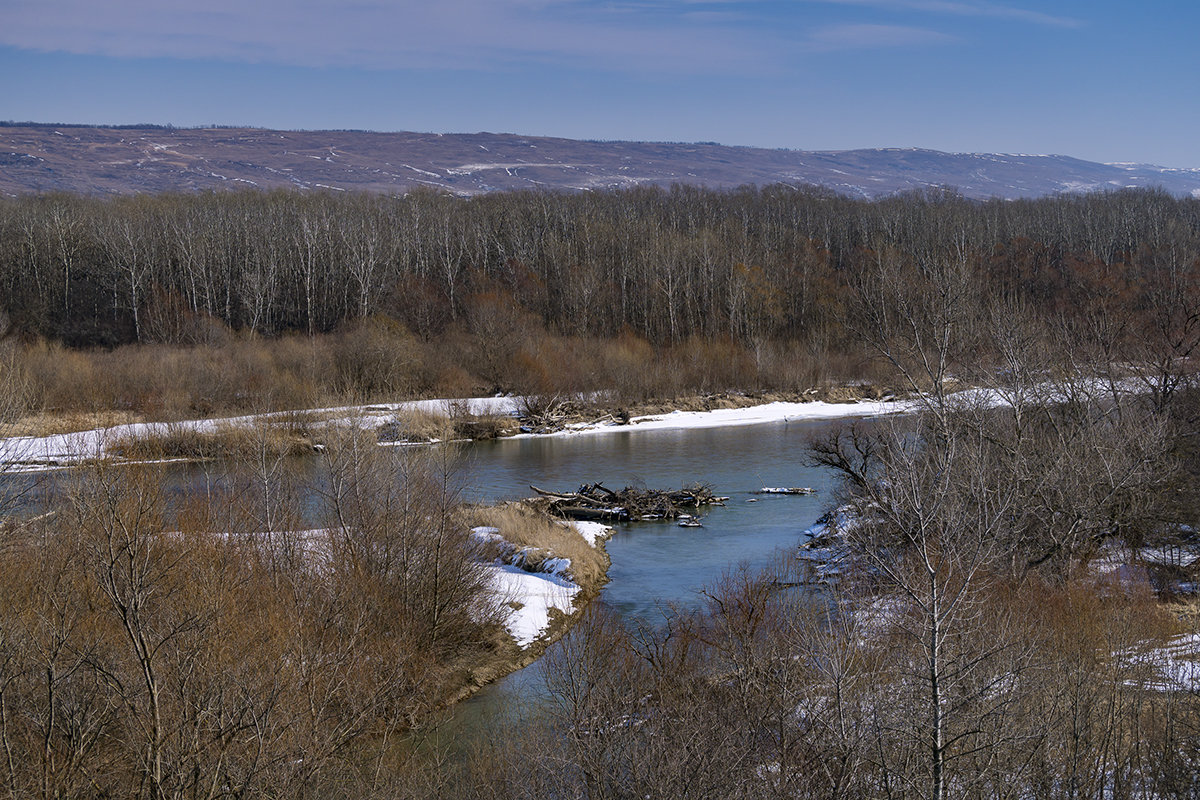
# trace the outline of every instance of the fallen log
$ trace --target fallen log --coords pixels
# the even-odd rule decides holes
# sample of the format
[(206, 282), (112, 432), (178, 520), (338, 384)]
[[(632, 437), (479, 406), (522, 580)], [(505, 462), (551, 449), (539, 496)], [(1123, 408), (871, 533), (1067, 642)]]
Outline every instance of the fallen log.
[(570, 493), (549, 492), (538, 488), (531, 485), (530, 488), (542, 496), (551, 498), (553, 502), (574, 503), (582, 506), (602, 508), (611, 506), (615, 498), (610, 499), (590, 497), (582, 492)]

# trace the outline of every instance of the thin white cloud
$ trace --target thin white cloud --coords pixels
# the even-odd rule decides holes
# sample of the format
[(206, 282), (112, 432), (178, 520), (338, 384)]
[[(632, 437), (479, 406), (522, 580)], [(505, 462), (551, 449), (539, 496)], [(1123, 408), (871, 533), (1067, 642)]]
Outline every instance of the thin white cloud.
[[(916, 24), (826, 24), (797, 34), (795, 13), (796, 0), (250, 0), (1, 0), (0, 44), (26, 49), (119, 57), (162, 57), (307, 66), (383, 69), (501, 69), (513, 64), (538, 63), (645, 73), (759, 75), (777, 71), (803, 52), (923, 46), (952, 42), (952, 36)], [(1005, 18), (1046, 25), (1074, 24), (1069, 20), (983, 0), (804, 0), (834, 6), (864, 6), (884, 11)]]
[(825, 52), (843, 50), (922, 46), (943, 44), (956, 41), (955, 37), (933, 30), (904, 26), (876, 24), (848, 24), (826, 26), (813, 31), (803, 44), (808, 51)]
[(902, 11), (914, 11), (957, 16), (985, 17), (1021, 21), (1041, 25), (1059, 27), (1078, 27), (1082, 25), (1081, 21), (1073, 18), (1049, 14), (1039, 11), (990, 2), (970, 0), (808, 0), (806, 1), (838, 5), (868, 6), (885, 10)]
[(770, 63), (766, 52), (783, 48), (783, 41), (721, 26), (712, 20), (675, 15), (668, 19), (614, 13), (583, 0), (260, 0), (207, 0), (203, 3), (177, 0), (123, 0), (118, 4), (89, 0), (5, 0), (4, 25), (0, 26), (0, 44), (27, 49), (125, 57), (167, 57), (373, 68), (472, 68), (524, 61), (547, 61), (627, 70), (704, 71), (753, 71)]

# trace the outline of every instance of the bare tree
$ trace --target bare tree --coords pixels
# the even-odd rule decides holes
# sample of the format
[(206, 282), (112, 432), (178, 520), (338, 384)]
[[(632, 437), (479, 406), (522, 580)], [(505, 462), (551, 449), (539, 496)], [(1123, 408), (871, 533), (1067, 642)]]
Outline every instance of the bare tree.
[[(954, 767), (980, 746), (981, 714), (999, 714), (1006, 702), (1001, 678), (1012, 668), (1006, 659), (1016, 642), (1004, 634), (1005, 621), (985, 618), (982, 603), (993, 583), (997, 565), (1005, 563), (1004, 532), (1020, 494), (996, 480), (987, 458), (990, 449), (981, 430), (931, 437), (885, 425), (884, 433), (867, 439), (837, 435), (816, 449), (816, 460), (841, 472), (854, 485), (845, 510), (847, 541), (878, 596), (873, 602), (889, 604), (887, 628), (907, 643), (911, 660), (900, 662), (895, 687), (909, 687), (914, 701), (925, 708), (914, 718), (879, 723), (891, 730), (906, 728), (918, 746), (924, 768), (915, 776), (909, 774), (907, 788), (935, 800), (962, 789), (971, 778)], [(884, 764), (888, 772), (902, 777), (908, 772), (896, 763)]]

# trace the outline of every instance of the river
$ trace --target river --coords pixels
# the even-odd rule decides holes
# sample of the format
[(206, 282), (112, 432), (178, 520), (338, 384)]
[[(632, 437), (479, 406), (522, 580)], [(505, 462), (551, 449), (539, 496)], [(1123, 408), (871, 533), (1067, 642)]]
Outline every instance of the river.
[[(673, 488), (691, 482), (709, 482), (717, 494), (730, 497), (725, 507), (714, 507), (704, 515), (702, 528), (691, 529), (664, 522), (641, 522), (618, 525), (607, 547), (613, 564), (600, 600), (626, 617), (653, 621), (666, 604), (691, 605), (699, 602), (698, 592), (739, 562), (766, 567), (783, 548), (792, 547), (828, 506), (836, 482), (829, 471), (808, 465), (808, 441), (840, 422), (809, 420), (720, 428), (638, 431), (500, 440), (470, 446), (463, 466), (468, 498), (486, 501), (530, 496), (530, 484), (549, 489), (574, 489), (581, 484), (599, 481), (612, 488), (641, 484), (654, 488)], [(481, 727), (483, 718), (512, 712), (540, 694), (540, 673), (537, 662), (476, 694), (457, 711), (460, 721), (469, 729)], [(818, 491), (812, 496), (755, 495), (751, 492), (764, 486), (810, 486)]]
[[(600, 600), (625, 617), (654, 621), (666, 604), (689, 605), (699, 602), (698, 591), (720, 579), (723, 573), (739, 563), (766, 567), (783, 548), (793, 547), (800, 536), (829, 506), (835, 479), (828, 471), (808, 465), (808, 441), (845, 420), (797, 420), (718, 428), (636, 430), (494, 440), (465, 446), (460, 467), (465, 499), (486, 502), (531, 496), (530, 485), (556, 490), (577, 488), (582, 483), (601, 482), (613, 489), (636, 484), (665, 490), (694, 482), (708, 482), (717, 494), (730, 497), (725, 507), (715, 507), (705, 512), (702, 528), (682, 528), (670, 522), (642, 522), (618, 525), (607, 546), (612, 563)], [(479, 716), (515, 706), (539, 694), (540, 672), (536, 663), (489, 687), (461, 706), (456, 715), (469, 728), (477, 728)], [(172, 465), (174, 491), (183, 494), (206, 491), (211, 465)], [(812, 496), (755, 495), (751, 492), (764, 486), (810, 486), (818, 491)], [(54, 491), (55, 481), (42, 485), (35, 483), (27, 501), (36, 505), (43, 491)], [(5, 478), (9, 490), (37, 479), (18, 475)]]

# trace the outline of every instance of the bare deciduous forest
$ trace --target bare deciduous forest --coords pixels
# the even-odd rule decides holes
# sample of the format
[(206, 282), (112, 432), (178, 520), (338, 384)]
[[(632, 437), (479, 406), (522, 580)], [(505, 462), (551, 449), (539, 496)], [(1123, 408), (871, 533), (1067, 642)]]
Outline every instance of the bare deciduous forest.
[[(169, 504), (151, 476), (98, 466), (70, 478), (67, 500), (44, 516), (5, 527), (0, 625), (0, 776), (11, 796), (614, 798), (1196, 798), (1200, 793), (1200, 663), (1183, 682), (1162, 673), (1162, 647), (1197, 630), (1194, 601), (1177, 589), (1191, 581), (1200, 508), (1194, 351), (1200, 340), (1200, 202), (1148, 191), (979, 204), (941, 191), (868, 202), (786, 187), (720, 192), (686, 188), (588, 194), (499, 194), (467, 200), (423, 192), (401, 198), (249, 193), (104, 199), (46, 196), (0, 202), (0, 278), (7, 317), (4, 424), (32, 410), (124, 410), (153, 416), (301, 406), (329, 397), (392, 398), (478, 388), (541, 393), (610, 389), (625, 402), (717, 390), (804, 389), (864, 380), (918, 397), (921, 412), (870, 426), (846, 426), (811, 444), (811, 458), (843, 479), (830, 522), (839, 580), (812, 590), (793, 551), (765, 573), (734, 567), (695, 610), (676, 609), (661, 626), (633, 626), (597, 604), (546, 658), (546, 709), (499, 735), (484, 735), (452, 758), (421, 739), (457, 670), (495, 636), (445, 462), (347, 436), (324, 457), (323, 528), (307, 537), (263, 538), (263, 532), (299, 530), (296, 477), (268, 446), (245, 462), (228, 494)], [(1149, 546), (1181, 555), (1173, 565), (1143, 558)]]
[[(615, 388), (632, 400), (735, 389), (798, 389), (861, 378), (881, 379), (859, 334), (876, 332), (875, 321), (851, 319), (848, 304), (863, 282), (900, 265), (922, 270), (951, 259), (976, 276), (962, 309), (981, 319), (1019, 307), (1075, 359), (1167, 358), (1191, 342), (1173, 340), (1170, 326), (1184, 324), (1193, 306), (1200, 202), (1148, 191), (981, 203), (939, 191), (866, 202), (819, 190), (776, 187), (725, 192), (684, 187), (581, 194), (504, 193), (464, 199), (425, 191), (392, 197), (284, 192), (89, 198), (51, 194), (0, 201), (0, 304), (26, 342), (37, 403), (59, 409), (90, 403), (152, 414), (192, 415), (256, 407), (302, 407), (331, 396), (454, 395), (492, 389), (527, 393)], [(976, 351), (950, 366), (959, 378), (996, 368), (999, 354)]]

